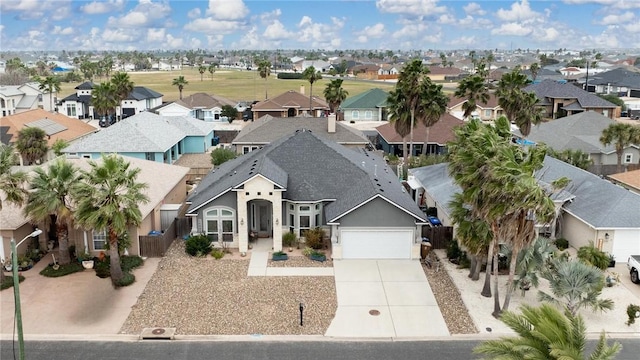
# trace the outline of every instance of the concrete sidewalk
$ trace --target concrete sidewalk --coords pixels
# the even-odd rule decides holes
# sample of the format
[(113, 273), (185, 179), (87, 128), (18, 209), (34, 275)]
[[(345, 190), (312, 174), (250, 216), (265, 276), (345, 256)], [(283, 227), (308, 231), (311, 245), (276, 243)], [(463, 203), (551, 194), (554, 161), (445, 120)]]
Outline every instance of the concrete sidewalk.
[[(58, 335), (73, 334), (99, 334), (110, 335), (117, 334), (160, 262), (160, 258), (150, 258), (145, 261), (143, 266), (134, 270), (136, 282), (130, 286), (114, 290), (109, 279), (102, 279), (97, 277), (94, 270), (87, 270), (58, 278), (47, 278), (38, 273), (52, 261), (50, 253), (29, 270), (22, 273), (25, 279), (20, 285), (20, 293), (24, 334), (27, 340), (30, 334), (54, 334)], [(12, 288), (0, 291), (0, 339), (11, 339), (14, 327), (14, 294)]]
[(251, 277), (254, 276), (306, 276), (334, 276), (334, 269), (331, 267), (268, 267), (269, 252), (271, 251), (271, 245), (270, 241), (257, 241), (251, 251), (251, 255), (250, 259), (248, 272), (247, 276)]

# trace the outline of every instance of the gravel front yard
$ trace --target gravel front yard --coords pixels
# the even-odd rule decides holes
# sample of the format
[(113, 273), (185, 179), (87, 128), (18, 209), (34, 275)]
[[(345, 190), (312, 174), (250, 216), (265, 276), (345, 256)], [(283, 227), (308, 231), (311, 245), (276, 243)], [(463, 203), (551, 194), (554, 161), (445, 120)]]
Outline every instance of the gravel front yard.
[[(177, 334), (202, 335), (230, 335), (253, 334), (276, 335), (323, 335), (333, 319), (337, 306), (334, 277), (247, 277), (249, 260), (216, 260), (210, 257), (199, 259), (190, 258), (184, 251), (184, 242), (175, 241), (160, 263), (156, 272), (141, 295), (121, 329), (122, 334), (139, 334), (145, 327), (175, 327)], [(304, 326), (299, 326), (299, 305), (301, 301), (305, 304)]]

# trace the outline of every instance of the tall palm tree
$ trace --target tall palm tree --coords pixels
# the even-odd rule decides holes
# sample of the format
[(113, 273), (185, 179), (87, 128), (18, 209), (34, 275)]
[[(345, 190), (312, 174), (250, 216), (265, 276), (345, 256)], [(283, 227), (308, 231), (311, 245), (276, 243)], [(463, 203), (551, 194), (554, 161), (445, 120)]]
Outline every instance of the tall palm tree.
[(34, 170), (35, 174), (30, 183), (31, 188), (24, 211), (27, 217), (36, 223), (47, 223), (53, 214), (56, 218), (56, 232), (59, 243), (59, 263), (63, 265), (70, 263), (70, 258), (68, 248), (68, 232), (73, 213), (72, 205), (74, 201), (73, 188), (77, 185), (80, 180), (79, 170), (69, 162), (63, 158), (58, 158), (45, 169), (38, 167)]
[(207, 70), (207, 68), (202, 64), (201, 63), (198, 67), (198, 72), (200, 73), (201, 77), (201, 83), (203, 80), (203, 76), (204, 74)]
[(213, 79), (213, 74), (215, 73), (216, 69), (216, 65), (214, 64), (210, 64), (208, 67), (208, 72), (210, 73), (211, 79), (212, 81)]
[(396, 133), (401, 136), (403, 144), (402, 145), (403, 159), (407, 162), (409, 158), (407, 144), (406, 145), (407, 137), (412, 131), (413, 124), (412, 122), (411, 113), (408, 107), (408, 102), (402, 92), (395, 90), (390, 91), (387, 99), (388, 111), (388, 117), (390, 122), (394, 127)]
[(537, 76), (540, 70), (540, 67), (538, 63), (536, 61), (535, 63), (531, 64), (529, 68), (532, 77), (532, 81), (536, 81)]
[(632, 144), (640, 144), (640, 127), (629, 124), (621, 123), (615, 123), (610, 125), (604, 129), (600, 138), (601, 143), (606, 146), (612, 144), (614, 145), (617, 157), (617, 171), (618, 173), (622, 172), (622, 157), (624, 149)]
[(595, 312), (596, 310), (603, 311), (613, 309), (614, 305), (612, 300), (598, 298), (601, 294), (604, 284), (604, 278), (602, 270), (577, 260), (568, 261), (560, 259), (557, 259), (552, 261), (547, 271), (543, 272), (542, 277), (548, 280), (552, 295), (541, 291), (538, 292), (538, 298), (543, 301), (561, 305), (571, 314), (575, 316), (580, 308), (591, 307)]
[(143, 220), (139, 205), (150, 201), (144, 192), (147, 188), (146, 184), (137, 182), (137, 178), (140, 168), (130, 168), (130, 164), (117, 154), (103, 156), (101, 163), (90, 162), (91, 169), (83, 173), (84, 180), (77, 186), (78, 202), (77, 209), (75, 213), (75, 221), (84, 228), (98, 230), (104, 229), (107, 234), (109, 246), (111, 280), (115, 285), (123, 278), (118, 247), (118, 238), (124, 235), (127, 231), (129, 226), (137, 226)]
[(265, 100), (268, 99), (267, 85), (267, 81), (271, 73), (271, 62), (267, 60), (262, 60), (258, 62), (258, 72), (261, 78), (264, 79), (265, 83)]
[(50, 111), (53, 111), (55, 108), (53, 100), (53, 92), (57, 93), (61, 91), (60, 83), (60, 79), (56, 76), (50, 75), (43, 79), (41, 78), (38, 79), (39, 86), (39, 90), (44, 91), (49, 93), (50, 103)]
[(120, 119), (122, 119), (123, 113), (122, 102), (127, 98), (134, 88), (134, 84), (129, 77), (128, 73), (124, 72), (118, 72), (112, 75), (111, 82), (112, 84), (117, 97), (118, 97), (120, 109)]
[(562, 359), (583, 360), (612, 360), (621, 349), (621, 345), (615, 341), (610, 347), (606, 340), (605, 333), (602, 332), (598, 342), (589, 356), (585, 355), (586, 339), (586, 327), (582, 318), (568, 313), (564, 314), (549, 304), (542, 304), (538, 309), (525, 304), (521, 308), (521, 314), (506, 311), (500, 319), (516, 333), (516, 337), (503, 337), (497, 340), (488, 340), (476, 347), (474, 353), (482, 354), (487, 359), (509, 359), (558, 360)]
[(27, 196), (27, 192), (24, 187), (24, 185), (27, 179), (27, 175), (21, 171), (12, 171), (11, 169), (18, 161), (18, 157), (11, 145), (0, 144), (0, 191), (5, 197), (0, 196), (0, 211), (3, 207), (3, 201), (9, 203), (20, 205), (24, 202)]
[(94, 108), (94, 113), (97, 113), (98, 116), (104, 116), (108, 117), (115, 113), (117, 107), (120, 102), (115, 86), (110, 82), (104, 82), (95, 86), (92, 92), (91, 97), (91, 102)]
[(333, 79), (326, 86), (323, 92), (326, 101), (329, 103), (330, 111), (337, 114), (339, 108), (341, 104), (347, 97), (349, 93), (342, 87), (343, 79)]
[(310, 97), (309, 108), (309, 112), (313, 117), (313, 105), (312, 101), (313, 95), (313, 84), (317, 81), (322, 79), (322, 75), (320, 71), (316, 70), (314, 66), (310, 66), (304, 70), (302, 74), (302, 77), (308, 81), (309, 81), (310, 85), (310, 93), (309, 97)]
[(496, 94), (500, 105), (503, 108), (508, 119), (519, 127), (520, 131), (524, 136), (528, 136), (531, 130), (532, 125), (536, 125), (542, 121), (542, 110), (537, 105), (538, 101), (537, 96), (533, 93), (529, 93), (522, 90), (529, 82), (526, 75), (522, 74), (518, 66), (513, 71), (504, 74), (500, 80)]
[(442, 90), (442, 85), (433, 83), (429, 78), (425, 76), (420, 86), (420, 92), (421, 96), (419, 104), (420, 108), (420, 120), (426, 128), (424, 143), (422, 151), (423, 156), (427, 154), (430, 127), (439, 121), (441, 117), (446, 111), (448, 102), (448, 98)]
[(188, 85), (188, 81), (186, 80), (184, 76), (181, 75), (176, 78), (174, 78), (172, 84), (173, 86), (177, 86), (179, 91), (180, 97), (181, 100), (182, 98), (182, 92), (185, 86)]
[(477, 103), (486, 103), (489, 99), (488, 89), (486, 85), (484, 77), (477, 73), (467, 77), (460, 81), (457, 89), (454, 94), (457, 97), (462, 98), (466, 98), (467, 100), (462, 106), (464, 118), (468, 118), (477, 108)]
[(43, 159), (46, 155), (48, 150), (46, 135), (45, 131), (40, 128), (34, 127), (25, 127), (18, 132), (18, 136), (15, 144), (16, 148), (27, 162), (28, 164), (32, 164)]

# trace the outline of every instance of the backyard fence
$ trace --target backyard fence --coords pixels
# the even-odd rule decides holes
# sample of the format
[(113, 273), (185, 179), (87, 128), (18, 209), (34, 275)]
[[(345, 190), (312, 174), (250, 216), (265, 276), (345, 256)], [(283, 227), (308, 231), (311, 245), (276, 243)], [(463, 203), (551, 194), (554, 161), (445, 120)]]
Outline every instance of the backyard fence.
[(422, 237), (428, 238), (432, 245), (432, 249), (447, 249), (453, 238), (453, 227), (447, 226), (429, 227), (431, 226), (422, 226)]
[(140, 255), (144, 257), (162, 257), (176, 237), (176, 221), (173, 221), (169, 227), (163, 233), (156, 235), (149, 235), (139, 236), (140, 250)]

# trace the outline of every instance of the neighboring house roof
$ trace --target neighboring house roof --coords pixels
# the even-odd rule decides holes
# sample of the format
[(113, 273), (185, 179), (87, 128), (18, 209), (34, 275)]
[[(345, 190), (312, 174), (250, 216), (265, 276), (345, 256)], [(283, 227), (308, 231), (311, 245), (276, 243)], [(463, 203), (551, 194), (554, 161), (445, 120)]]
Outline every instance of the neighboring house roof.
[(577, 100), (582, 108), (616, 108), (616, 105), (576, 86), (568, 83), (560, 83), (554, 80), (546, 79), (539, 83), (531, 84), (524, 88), (525, 91), (535, 93), (539, 99), (547, 98), (568, 99), (577, 99)]
[[(593, 111), (588, 111), (541, 123), (532, 127), (530, 133), (525, 139), (538, 143), (544, 143), (558, 152), (569, 149), (574, 150), (580, 150), (588, 154), (601, 152), (610, 153), (615, 150), (614, 145), (604, 146), (599, 140), (604, 129), (616, 121)], [(513, 133), (519, 137), (523, 137), (521, 133), (517, 130)]]
[[(253, 105), (252, 111), (280, 111), (284, 109), (295, 108), (302, 110), (309, 110), (309, 97), (293, 90), (290, 90), (273, 98), (259, 102)], [(323, 100), (315, 96), (312, 98), (312, 105), (314, 109), (322, 109), (329, 110), (328, 104)]]
[(141, 86), (134, 86), (133, 90), (129, 94), (125, 100), (134, 100), (138, 101), (148, 99), (152, 99), (162, 97), (163, 95), (155, 91), (145, 87)]
[(419, 222), (425, 222), (423, 213), (407, 193), (395, 175), (388, 167), (383, 158), (368, 150), (354, 151), (311, 132), (303, 130), (283, 137), (259, 150), (254, 151), (224, 163), (206, 176), (187, 200), (190, 204), (187, 213), (194, 213), (214, 199), (233, 189), (238, 187), (251, 178), (261, 176), (273, 182), (277, 187), (284, 188), (283, 199), (295, 201), (330, 201), (324, 208), (326, 221), (333, 222), (363, 204), (376, 198), (383, 198), (415, 218)]
[(34, 107), (34, 104), (36, 104), (38, 100), (38, 96), (36, 95), (24, 95), (16, 105), (17, 110), (18, 109), (30, 109)]
[(211, 95), (204, 93), (196, 93), (191, 95), (180, 100), (175, 101), (176, 104), (181, 105), (189, 109), (196, 109), (200, 108), (205, 109), (210, 109), (216, 107), (222, 108), (223, 105), (235, 106), (237, 103), (230, 100), (220, 96), (215, 95)]
[(89, 152), (94, 153), (151, 152), (164, 152), (187, 136), (203, 136), (213, 131), (215, 125), (185, 116), (181, 117), (167, 117), (147, 112), (141, 112), (101, 130), (96, 133), (81, 139), (64, 149), (65, 153)]
[(20, 130), (26, 127), (37, 127), (45, 130), (48, 136), (47, 141), (50, 147), (56, 140), (61, 139), (67, 141), (71, 141), (96, 131), (95, 127), (77, 119), (73, 119), (59, 113), (54, 113), (40, 109), (34, 109), (23, 112), (3, 117), (2, 122), (4, 126), (8, 126), (7, 135), (12, 135), (10, 139), (16, 139)]
[(622, 87), (626, 87), (632, 89), (640, 89), (640, 72), (627, 70), (623, 68), (618, 68), (608, 71), (596, 74), (589, 78), (589, 85), (612, 85)]
[(6, 201), (4, 194), (2, 194), (2, 209), (0, 209), (0, 230), (15, 230), (19, 228), (29, 222), (27, 218), (23, 215), (23, 207), (15, 205)]
[(328, 117), (315, 118), (307, 117), (276, 118), (269, 115), (265, 115), (257, 120), (245, 126), (233, 141), (232, 144), (267, 144), (277, 140), (284, 136), (292, 134), (301, 129), (306, 129), (311, 131), (319, 136), (336, 142), (340, 144), (362, 144), (363, 146), (371, 142), (359, 131), (349, 126), (336, 122), (336, 131), (332, 133), (328, 133)]
[[(435, 143), (440, 145), (444, 145), (448, 142), (454, 140), (454, 128), (464, 125), (464, 121), (459, 119), (448, 113), (446, 113), (441, 116), (440, 120), (429, 128), (429, 135), (428, 139), (429, 143)], [(402, 144), (403, 140), (401, 136), (396, 132), (393, 123), (388, 123), (383, 125), (376, 127), (377, 131), (388, 144)], [(413, 143), (423, 143), (426, 136), (426, 128), (422, 123), (418, 123), (414, 128), (413, 139)]]
[(623, 186), (627, 186), (636, 190), (636, 191), (640, 191), (640, 168), (639, 170), (627, 171), (626, 172), (609, 175), (608, 177), (613, 180), (613, 181), (623, 185)]
[(94, 84), (92, 82), (89, 81), (82, 83), (74, 88), (77, 90), (90, 90), (94, 88)]
[(449, 75), (456, 76), (461, 74), (462, 70), (456, 67), (430, 66), (428, 67), (429, 71), (429, 75)]
[(21, 86), (9, 85), (3, 85), (1, 86), (0, 87), (0, 95), (5, 96), (12, 96), (23, 95), (24, 93), (23, 91), (18, 88)]
[[(489, 97), (487, 102), (479, 102), (475, 104), (481, 108), (490, 108), (492, 109), (500, 106), (498, 102), (498, 99), (494, 93), (488, 93)], [(449, 100), (447, 107), (450, 109), (467, 101), (469, 99), (461, 97), (457, 97), (452, 94), (448, 96)]]
[[(546, 155), (541, 169), (536, 172), (536, 177), (541, 185), (552, 184), (555, 180), (566, 177), (572, 181), (560, 192), (554, 197), (559, 198), (572, 199), (572, 201), (564, 203), (563, 209), (596, 229), (634, 228), (640, 228), (640, 212), (630, 209), (640, 209), (640, 195), (634, 193), (620, 187), (591, 173)], [(447, 164), (443, 163), (409, 170), (410, 171), (440, 206), (450, 214), (451, 210), (449, 203), (460, 189), (453, 181), (449, 174)]]
[(340, 105), (340, 109), (370, 109), (382, 107), (387, 107), (386, 103), (389, 93), (385, 91), (378, 88), (374, 88), (360, 94), (350, 97), (344, 100)]

